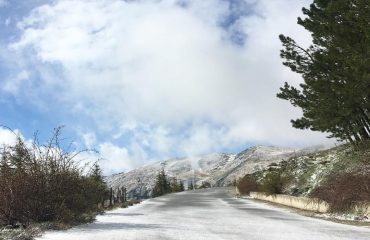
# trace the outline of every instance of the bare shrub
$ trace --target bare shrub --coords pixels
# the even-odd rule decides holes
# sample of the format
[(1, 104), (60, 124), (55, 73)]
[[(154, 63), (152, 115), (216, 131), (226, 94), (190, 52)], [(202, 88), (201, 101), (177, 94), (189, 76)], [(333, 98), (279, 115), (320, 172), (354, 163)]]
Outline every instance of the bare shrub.
[(327, 202), (330, 207), (330, 211), (335, 212), (348, 212), (353, 210), (355, 204), (366, 202), (370, 202), (370, 176), (361, 174), (349, 173), (342, 173), (338, 174), (333, 174), (328, 177), (322, 184), (314, 189), (309, 196), (321, 199)]
[(237, 182), (237, 187), (241, 195), (248, 195), (251, 193), (249, 192), (258, 191), (260, 186), (259, 185), (256, 179), (253, 175), (248, 175), (250, 174), (246, 175), (241, 179)]
[(59, 141), (62, 127), (58, 127), (45, 146), (38, 143), (37, 135), (32, 143), (25, 143), (21, 137), (17, 135), (17, 143), (12, 146), (3, 146), (0, 156), (0, 224), (14, 225), (18, 222), (28, 225), (33, 222), (55, 221), (68, 222), (79, 221), (79, 216), (82, 214), (95, 211), (98, 202), (105, 198), (106, 191), (106, 187), (101, 178), (97, 178), (95, 174), (83, 174), (84, 169), (76, 158), (78, 152), (70, 152), (62, 148)]

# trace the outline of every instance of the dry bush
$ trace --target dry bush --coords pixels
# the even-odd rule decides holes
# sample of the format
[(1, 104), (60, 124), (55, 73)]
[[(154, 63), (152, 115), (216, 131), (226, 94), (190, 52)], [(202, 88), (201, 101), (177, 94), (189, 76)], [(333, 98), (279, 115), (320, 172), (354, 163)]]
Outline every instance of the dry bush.
[(339, 174), (334, 174), (329, 176), (324, 183), (317, 187), (311, 192), (310, 196), (321, 199), (329, 203), (330, 211), (335, 212), (348, 212), (352, 210), (355, 204), (366, 202), (370, 202), (370, 176), (368, 175), (349, 173), (341, 173)]
[(84, 167), (74, 158), (79, 154), (62, 149), (59, 142), (62, 127), (56, 129), (50, 140), (44, 145), (39, 144), (36, 136), (32, 144), (27, 143), (19, 136), (17, 136), (17, 143), (12, 146), (3, 146), (0, 156), (0, 224), (14, 225), (18, 222), (28, 225), (33, 222), (55, 221), (68, 222), (79, 221), (80, 215), (96, 210), (97, 203), (103, 199), (106, 193), (106, 185), (94, 175), (98, 173), (87, 175), (83, 174)]
[(250, 193), (251, 192), (260, 190), (259, 189), (259, 185), (255, 177), (251, 175), (245, 175), (244, 177), (237, 182), (237, 187), (239, 191), (242, 195), (249, 195)]

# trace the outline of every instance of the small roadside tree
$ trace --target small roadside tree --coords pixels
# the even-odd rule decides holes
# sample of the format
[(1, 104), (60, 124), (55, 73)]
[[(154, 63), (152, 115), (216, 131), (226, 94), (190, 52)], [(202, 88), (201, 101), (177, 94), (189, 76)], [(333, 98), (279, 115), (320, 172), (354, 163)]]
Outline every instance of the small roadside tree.
[(98, 208), (99, 204), (104, 204), (104, 201), (109, 198), (109, 190), (103, 176), (102, 171), (98, 163), (95, 163), (92, 168), (89, 176), (88, 177), (88, 181), (90, 181), (93, 187), (90, 192), (93, 203), (94, 203)]
[(167, 176), (165, 173), (164, 169), (162, 169), (158, 174), (157, 176), (155, 185), (152, 191), (152, 197), (156, 197), (161, 196), (167, 194), (171, 192), (171, 185), (167, 178)]
[(180, 191), (185, 191), (185, 189), (183, 181), (180, 181)]
[(188, 190), (193, 190), (194, 188), (194, 186), (193, 181), (189, 181), (188, 184)]

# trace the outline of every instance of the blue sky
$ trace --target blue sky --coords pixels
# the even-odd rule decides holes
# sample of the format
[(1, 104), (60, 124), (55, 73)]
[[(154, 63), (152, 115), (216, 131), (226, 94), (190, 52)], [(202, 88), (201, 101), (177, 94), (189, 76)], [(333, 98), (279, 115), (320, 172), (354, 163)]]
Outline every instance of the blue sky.
[(74, 142), (76, 148), (96, 148), (101, 154), (103, 167), (106, 174), (129, 170), (151, 161), (182, 156), (195, 156), (211, 152), (237, 152), (251, 145), (264, 144), (292, 147), (301, 147), (328, 142), (323, 134), (302, 131), (291, 128), (289, 120), (300, 115), (300, 111), (274, 96), (285, 80), (298, 85), (302, 79), (283, 67), (279, 58), (280, 43), (277, 36), (281, 33), (288, 34), (303, 44), (309, 44), (310, 36), (295, 23), (302, 7), (308, 5), (310, 1), (278, 0), (272, 2), (267, 0), (144, 0), (138, 1), (104, 0), (32, 0), (28, 1), (0, 0), (0, 124), (20, 131), (26, 139), (30, 139), (35, 131), (39, 131), (41, 140), (46, 140), (55, 126), (65, 125), (64, 134), (67, 139)]

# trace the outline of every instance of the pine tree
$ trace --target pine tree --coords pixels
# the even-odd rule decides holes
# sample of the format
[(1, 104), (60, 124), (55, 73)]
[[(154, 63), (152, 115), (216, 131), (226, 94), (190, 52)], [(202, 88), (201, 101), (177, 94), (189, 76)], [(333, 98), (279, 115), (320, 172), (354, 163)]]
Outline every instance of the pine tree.
[(171, 184), (171, 192), (179, 192), (184, 191), (184, 185), (182, 181), (181, 180), (179, 181), (178, 182), (177, 178), (173, 178)]
[(101, 169), (99, 165), (95, 163), (92, 168), (89, 177), (90, 182), (92, 186), (89, 193), (87, 194), (91, 194), (92, 201), (98, 206), (99, 203), (103, 203), (109, 196), (109, 190), (104, 180), (103, 174)]
[(183, 181), (180, 181), (180, 192), (184, 191), (185, 189)]
[(194, 186), (193, 181), (189, 181), (191, 182), (188, 182), (188, 190), (193, 190), (194, 188)]
[(281, 56), (284, 60), (284, 65), (288, 66), (292, 71), (302, 75), (304, 82), (297, 88), (285, 83), (277, 97), (288, 100), (295, 106), (303, 109), (303, 117), (292, 121), (294, 128), (308, 129), (330, 133), (330, 137), (348, 141), (352, 143), (370, 139), (370, 13), (370, 2), (366, 0), (314, 0), (309, 9), (303, 8), (303, 13), (306, 19), (298, 18), (298, 23), (311, 33), (313, 41), (311, 46), (307, 49), (300, 46), (290, 37), (280, 35), (280, 39), (285, 49), (281, 51)]
[(103, 176), (102, 171), (100, 167), (97, 163), (95, 163), (92, 168), (91, 172), (90, 177), (97, 182), (104, 182), (103, 180)]
[(161, 196), (167, 194), (171, 192), (171, 185), (167, 178), (167, 176), (165, 173), (164, 169), (162, 169), (158, 174), (156, 179), (156, 183), (152, 191), (152, 196), (155, 197)]

